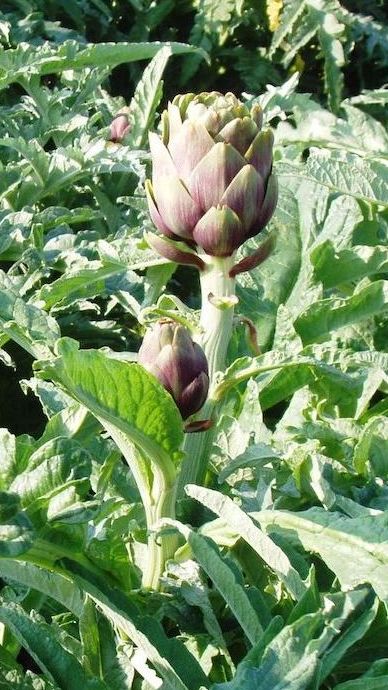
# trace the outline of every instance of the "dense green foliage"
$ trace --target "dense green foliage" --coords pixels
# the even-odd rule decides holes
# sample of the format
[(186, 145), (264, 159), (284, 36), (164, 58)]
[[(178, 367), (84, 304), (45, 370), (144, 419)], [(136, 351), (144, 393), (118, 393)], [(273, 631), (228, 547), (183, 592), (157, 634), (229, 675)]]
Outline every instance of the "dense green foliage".
[[(388, 17), (382, 1), (292, 0), (2, 0), (0, 11), (0, 630), (0, 688), (20, 690), (254, 690), (377, 690), (388, 687), (388, 526), (387, 321), (388, 281), (387, 108)], [(147, 324), (162, 315), (196, 326), (200, 301), (197, 270), (164, 261), (146, 244), (145, 233), (151, 229), (143, 185), (149, 169), (148, 131), (157, 127), (162, 108), (178, 91), (231, 90), (249, 104), (260, 102), (275, 136), (274, 166), (279, 182), (279, 203), (267, 230), (241, 248), (241, 258), (271, 234), (276, 246), (264, 264), (237, 277), (238, 304), (226, 371), (220, 375), (215, 393), (215, 424), (204, 448), (210, 465), (204, 486), (189, 485), (177, 504), (176, 517), (158, 524), (173, 545), (159, 591), (141, 589), (147, 544), (146, 523), (136, 476), (150, 482), (157, 466), (173, 481), (182, 460), (183, 425), (171, 397), (134, 361)], [(108, 141), (111, 119), (126, 106), (131, 127), (122, 144)]]

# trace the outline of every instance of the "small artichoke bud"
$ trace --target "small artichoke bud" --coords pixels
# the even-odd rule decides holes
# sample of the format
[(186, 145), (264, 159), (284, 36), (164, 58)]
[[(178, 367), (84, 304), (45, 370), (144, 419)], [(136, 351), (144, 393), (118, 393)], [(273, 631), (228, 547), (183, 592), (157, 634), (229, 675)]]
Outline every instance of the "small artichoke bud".
[(150, 144), (152, 163), (152, 181), (147, 181), (146, 192), (152, 220), (162, 234), (173, 240), (182, 240), (192, 247), (201, 247), (208, 255), (221, 257), (230, 256), (249, 238), (259, 233), (269, 221), (275, 209), (277, 198), (277, 186), (272, 170), (273, 135), (270, 130), (262, 130), (262, 110), (257, 104), (250, 109), (230, 93), (223, 95), (218, 92), (178, 95), (162, 115), (163, 136), (150, 133)]
[(110, 132), (109, 141), (116, 143), (121, 143), (126, 134), (130, 131), (130, 125), (128, 117), (126, 113), (120, 112), (112, 121), (110, 127)]
[(203, 405), (206, 399), (209, 385), (208, 366), (204, 352), (198, 344), (193, 341), (188, 330), (183, 326), (171, 320), (165, 319), (158, 322), (146, 333), (138, 354), (138, 363), (156, 377), (164, 387), (172, 396), (184, 420), (199, 410)]

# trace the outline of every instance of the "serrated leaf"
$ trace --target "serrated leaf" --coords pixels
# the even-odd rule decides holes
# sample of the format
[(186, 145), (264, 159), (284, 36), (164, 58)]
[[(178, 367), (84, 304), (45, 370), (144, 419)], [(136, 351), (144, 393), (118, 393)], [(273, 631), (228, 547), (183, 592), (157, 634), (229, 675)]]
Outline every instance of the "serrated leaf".
[[(275, 247), (265, 262), (258, 267), (237, 277), (237, 293), (239, 300), (239, 308), (242, 314), (252, 320), (257, 329), (259, 344), (260, 349), (267, 349), (271, 341), (275, 325), (277, 309), (280, 303), (285, 302), (291, 291), (300, 268), (301, 258), (301, 236), (298, 203), (294, 192), (287, 183), (280, 186), (278, 203), (274, 218), (271, 222), (275, 239)], [(251, 253), (258, 248), (258, 244), (261, 240), (259, 235), (258, 241), (254, 239), (248, 241), (244, 248), (247, 254)]]
[(115, 67), (119, 64), (151, 58), (163, 47), (167, 45), (173, 54), (196, 52), (203, 58), (205, 54), (203, 50), (181, 43), (174, 42), (168, 43), (154, 42), (146, 43), (130, 43), (124, 42), (91, 44), (86, 47), (73, 41), (66, 41), (57, 49), (53, 48), (49, 43), (36, 47), (26, 44), (21, 44), (17, 48), (8, 50), (0, 54), (0, 88), (6, 88), (9, 84), (35, 74), (45, 75), (52, 74), (66, 70), (77, 70), (89, 67)]
[(16, 445), (16, 437), (6, 429), (0, 428), (0, 489), (7, 489), (10, 483), (18, 471), (18, 467)]
[(0, 573), (1, 577), (15, 581), (24, 586), (33, 588), (60, 603), (79, 618), (82, 612), (84, 601), (84, 595), (78, 587), (66, 573), (62, 572), (56, 572), (54, 566), (47, 570), (30, 562), (8, 558), (0, 558)]
[(301, 337), (305, 345), (327, 337), (331, 332), (343, 327), (371, 318), (371, 316), (384, 313), (388, 305), (388, 281), (379, 280), (361, 289), (348, 298), (331, 297), (312, 304), (307, 310), (299, 315), (295, 322), (295, 329)]
[(282, 12), (280, 18), (280, 23), (273, 36), (269, 54), (270, 58), (282, 44), (288, 34), (292, 33), (296, 24), (305, 10), (306, 6), (306, 0), (285, 0)]
[(158, 620), (141, 612), (129, 597), (124, 597), (117, 589), (111, 590), (105, 582), (96, 581), (92, 574), (75, 563), (67, 563), (67, 567), (83, 591), (87, 593), (113, 625), (122, 630), (141, 650), (163, 680), (166, 690), (199, 690), (203, 686), (208, 689), (209, 684), (207, 679), (198, 663), (185, 647), (181, 641), (175, 638), (168, 638)]
[(27, 614), (20, 605), (13, 603), (7, 603), (3, 601), (0, 605), (0, 620), (7, 625), (18, 640), (24, 646), (35, 661), (63, 690), (107, 690), (107, 685), (96, 678), (88, 678), (78, 660), (59, 643), (57, 637), (48, 624)]
[(13, 291), (11, 286), (7, 285), (6, 279), (0, 279), (1, 286), (0, 295), (0, 332), (2, 331), (8, 336), (29, 352), (35, 357), (40, 357), (49, 356), (50, 350), (60, 335), (59, 327), (55, 320), (37, 307), (27, 303), (22, 299)]
[(345, 33), (345, 26), (338, 21), (338, 13), (339, 5), (334, 2), (328, 3), (321, 0), (309, 1), (309, 13), (313, 21), (318, 28), (318, 36), (324, 60), (324, 75), (325, 91), (327, 92), (329, 105), (333, 112), (338, 112), (342, 97), (342, 93), (344, 78), (341, 69), (345, 64), (344, 52), (340, 38), (344, 42), (346, 38)]
[(25, 513), (19, 510), (20, 506), (16, 495), (3, 492), (0, 492), (0, 558), (16, 558), (28, 550), (33, 542), (34, 534), (33, 527), (29, 519)]
[[(342, 628), (341, 633), (331, 646), (322, 661), (319, 676), (320, 683), (331, 674), (341, 659), (346, 654), (347, 650), (364, 637), (376, 617), (379, 603), (377, 597), (372, 596), (374, 593), (367, 590), (358, 589), (345, 594), (334, 594), (331, 599), (335, 601), (337, 596), (343, 598), (343, 610), (331, 621), (338, 629)], [(342, 624), (346, 621), (346, 625)]]
[(48, 176), (49, 168), (49, 163), (50, 157), (44, 150), (37, 140), (33, 140), (27, 141), (20, 137), (17, 139), (10, 137), (0, 139), (0, 146), (9, 147), (18, 152), (22, 157), (24, 159), (29, 162), (36, 175), (37, 181), (41, 186), (45, 185)]
[(325, 288), (331, 288), (349, 281), (356, 281), (368, 276), (372, 276), (381, 273), (387, 272), (388, 268), (388, 249), (383, 246), (367, 247), (369, 246), (358, 246), (340, 251), (336, 251), (331, 241), (327, 240), (318, 245), (311, 253), (311, 260), (314, 266), (314, 278), (322, 282)]
[(231, 682), (215, 684), (212, 690), (251, 690), (255, 688), (259, 690), (308, 690), (312, 686), (319, 662), (319, 657), (324, 651), (328, 643), (328, 637), (322, 629), (323, 617), (321, 612), (303, 616), (291, 625), (286, 627), (268, 643), (264, 651), (260, 650), (258, 660), (254, 650), (238, 665), (236, 676)]
[(241, 626), (251, 644), (255, 644), (261, 636), (263, 631), (258, 616), (253, 607), (245, 590), (237, 580), (234, 571), (222, 556), (216, 544), (212, 540), (197, 533), (184, 524), (171, 520), (163, 520), (162, 524), (175, 527), (185, 538), (191, 548), (196, 559), (207, 575), (213, 582)]
[(306, 585), (292, 566), (286, 555), (273, 541), (268, 539), (255, 525), (249, 516), (239, 506), (226, 496), (216, 491), (193, 485), (187, 485), (185, 489), (188, 496), (194, 498), (224, 520), (227, 524), (231, 528), (249, 544), (276, 574), (283, 582), (295, 599), (300, 599), (306, 591)]
[(260, 404), (264, 410), (287, 398), (304, 386), (309, 385), (324, 399), (329, 398), (333, 405), (344, 405), (353, 414), (355, 403), (362, 390), (362, 378), (345, 373), (339, 368), (308, 354), (293, 355), (292, 359), (285, 354), (273, 350), (255, 358), (241, 358), (235, 361), (227, 370), (214, 392), (215, 399), (221, 399), (230, 388), (253, 377), (259, 377)]
[(322, 149), (312, 149), (306, 164), (306, 175), (327, 187), (333, 192), (350, 195), (370, 203), (388, 205), (387, 181), (388, 177), (388, 167), (384, 162), (375, 160), (363, 160), (360, 156), (344, 151), (330, 151)]
[(381, 477), (386, 477), (388, 473), (388, 418), (380, 416), (375, 416), (367, 423), (361, 433), (354, 450), (354, 456), (353, 460), (355, 469), (358, 473)]
[(42, 508), (48, 506), (50, 499), (63, 489), (68, 488), (73, 484), (78, 485), (82, 482), (84, 484), (83, 493), (87, 491), (91, 466), (91, 458), (88, 452), (72, 439), (60, 438), (48, 442), (42, 446), (30, 456), (28, 468), (17, 475), (9, 487), (11, 491), (20, 497), (21, 505), (34, 511), (38, 507)]
[(58, 307), (68, 306), (81, 299), (90, 299), (98, 295), (104, 295), (109, 292), (109, 280), (117, 279), (119, 285), (120, 278), (125, 278), (127, 270), (125, 265), (112, 263), (103, 263), (96, 261), (91, 261), (87, 267), (67, 272), (56, 280), (43, 286), (36, 294), (36, 298), (37, 302), (42, 303), (46, 309), (50, 309), (55, 306)]
[(127, 137), (129, 144), (135, 148), (142, 148), (146, 143), (146, 138), (148, 130), (152, 128), (156, 110), (160, 102), (162, 95), (162, 84), (161, 79), (169, 58), (172, 53), (170, 48), (166, 46), (157, 53), (146, 68), (137, 84), (135, 92), (130, 104), (129, 110), (132, 127), (129, 136)]
[[(305, 550), (318, 554), (339, 579), (342, 587), (351, 588), (366, 582), (371, 584), (378, 596), (384, 601), (388, 602), (388, 518), (385, 514), (368, 517), (350, 518), (338, 513), (330, 513), (317, 507), (306, 511), (295, 513), (274, 510), (250, 514), (270, 535), (271, 531), (278, 532), (293, 542), (295, 540), (302, 545)], [(353, 566), (357, 562), (357, 569)]]
[(86, 597), (84, 603), (81, 614), (79, 618), (79, 628), (85, 669), (93, 676), (100, 677), (101, 673), (101, 660), (100, 639), (97, 622), (97, 614), (95, 604), (90, 598)]

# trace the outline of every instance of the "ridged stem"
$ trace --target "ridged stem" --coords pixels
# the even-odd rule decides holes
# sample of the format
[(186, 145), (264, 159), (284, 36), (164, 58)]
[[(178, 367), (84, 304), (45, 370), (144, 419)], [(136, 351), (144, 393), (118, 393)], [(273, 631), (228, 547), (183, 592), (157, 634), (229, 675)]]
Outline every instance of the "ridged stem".
[(147, 544), (147, 556), (142, 578), (142, 587), (157, 590), (160, 588), (160, 578), (164, 571), (166, 560), (173, 556), (175, 550), (177, 545), (177, 539), (176, 535), (160, 534), (155, 531), (155, 525), (164, 517), (175, 519), (176, 482), (172, 485), (166, 482), (166, 478), (160, 468), (154, 467), (152, 490), (148, 500), (143, 500), (145, 512), (148, 535)]
[[(229, 271), (235, 262), (234, 257), (210, 257), (205, 254), (200, 257), (206, 261), (206, 267), (200, 274), (202, 306), (200, 320), (200, 334), (196, 339), (203, 349), (208, 360), (210, 384), (208, 400), (199, 414), (201, 419), (211, 418), (215, 402), (212, 395), (215, 385), (216, 373), (225, 369), (227, 348), (232, 334), (235, 297), (235, 279), (229, 277)], [(178, 498), (184, 497), (184, 488), (186, 484), (191, 483), (202, 484), (205, 478), (209, 454), (214, 434), (214, 425), (208, 431), (186, 435), (183, 447), (185, 455), (181, 468), (178, 487)]]
[(235, 279), (229, 277), (229, 271), (235, 263), (233, 257), (208, 257), (206, 269), (200, 273), (201, 295), (200, 335), (198, 340), (206, 355), (209, 367), (210, 390), (214, 384), (215, 374), (224, 370), (227, 350), (232, 331), (235, 299)]

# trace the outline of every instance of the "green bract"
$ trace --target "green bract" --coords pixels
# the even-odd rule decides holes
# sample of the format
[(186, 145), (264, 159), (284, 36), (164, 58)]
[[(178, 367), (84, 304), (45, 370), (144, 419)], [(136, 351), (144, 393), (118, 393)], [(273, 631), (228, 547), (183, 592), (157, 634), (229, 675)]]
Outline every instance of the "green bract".
[(183, 240), (191, 246), (196, 245), (212, 256), (230, 256), (247, 239), (259, 233), (271, 218), (277, 201), (277, 183), (272, 171), (272, 158), (273, 136), (271, 130), (262, 130), (262, 109), (256, 104), (250, 110), (231, 93), (223, 95), (217, 92), (177, 96), (162, 117), (163, 129), (162, 138), (151, 132), (152, 182), (147, 179), (146, 190), (151, 218), (158, 229), (170, 239)]

